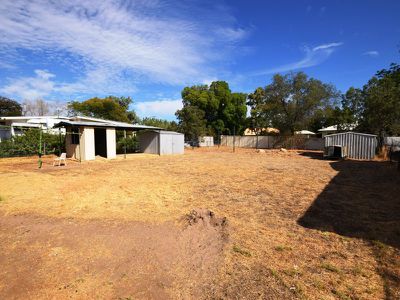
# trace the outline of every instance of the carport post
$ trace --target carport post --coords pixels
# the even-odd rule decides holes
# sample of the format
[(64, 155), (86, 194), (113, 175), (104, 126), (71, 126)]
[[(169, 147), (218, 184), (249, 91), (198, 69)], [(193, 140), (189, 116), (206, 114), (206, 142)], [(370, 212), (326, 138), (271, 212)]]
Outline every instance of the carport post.
[(126, 142), (127, 144), (126, 135), (126, 129), (124, 129), (124, 157), (126, 160)]

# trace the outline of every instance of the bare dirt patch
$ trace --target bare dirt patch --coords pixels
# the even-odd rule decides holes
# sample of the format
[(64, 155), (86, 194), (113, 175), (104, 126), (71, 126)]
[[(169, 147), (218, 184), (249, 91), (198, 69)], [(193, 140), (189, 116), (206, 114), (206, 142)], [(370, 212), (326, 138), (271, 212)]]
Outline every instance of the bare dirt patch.
[(212, 278), (217, 275), (221, 263), (223, 250), (226, 240), (225, 226), (221, 224), (212, 224), (206, 219), (202, 222), (190, 223), (184, 222), (179, 226), (172, 222), (157, 224), (150, 224), (138, 222), (123, 222), (94, 220), (58, 219), (34, 215), (0, 216), (0, 263), (2, 267), (0, 271), (0, 299), (17, 298), (104, 298), (163, 299), (175, 297), (184, 298), (198, 298), (206, 294), (212, 284)]

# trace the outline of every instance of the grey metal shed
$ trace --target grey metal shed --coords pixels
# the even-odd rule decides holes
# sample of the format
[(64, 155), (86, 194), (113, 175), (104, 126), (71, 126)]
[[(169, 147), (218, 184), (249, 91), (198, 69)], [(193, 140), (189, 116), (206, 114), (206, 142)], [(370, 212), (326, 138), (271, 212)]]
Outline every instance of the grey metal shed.
[(143, 131), (138, 134), (140, 152), (147, 153), (163, 155), (172, 154), (184, 154), (184, 136), (183, 134), (171, 131), (153, 130), (149, 130), (147, 131)]
[(341, 133), (328, 135), (324, 137), (325, 143), (325, 147), (332, 146), (345, 146), (347, 149), (347, 157), (350, 158), (355, 159), (370, 160), (374, 158), (375, 156), (377, 145), (377, 135), (366, 134), (353, 132), (347, 132)]

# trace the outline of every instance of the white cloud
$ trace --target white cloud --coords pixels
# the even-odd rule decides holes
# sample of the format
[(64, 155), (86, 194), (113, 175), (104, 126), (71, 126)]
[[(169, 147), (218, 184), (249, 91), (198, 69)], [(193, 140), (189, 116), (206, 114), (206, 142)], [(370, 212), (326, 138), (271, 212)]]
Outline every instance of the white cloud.
[(273, 68), (263, 70), (255, 72), (251, 74), (255, 76), (262, 75), (291, 71), (310, 67), (315, 66), (320, 64), (330, 57), (332, 53), (336, 50), (337, 46), (338, 47), (344, 44), (340, 42), (335, 42), (337, 43), (332, 43), (324, 44), (317, 46), (311, 49), (308, 47), (304, 47), (305, 56), (300, 60), (296, 62), (288, 64)]
[(371, 50), (373, 51), (367, 51), (362, 54), (368, 56), (372, 57), (376, 57), (379, 56), (379, 52), (375, 50)]
[(50, 94), (54, 90), (55, 86), (54, 82), (50, 79), (55, 76), (54, 75), (45, 70), (35, 70), (36, 76), (32, 77), (26, 77), (16, 80), (0, 89), (0, 93), (1, 92), (7, 95), (15, 95), (23, 99), (34, 99), (41, 98)]
[(152, 101), (138, 102), (134, 104), (134, 108), (137, 113), (140, 117), (155, 117), (165, 119), (171, 119), (172, 116), (174, 116), (175, 112), (183, 107), (182, 101), (180, 98), (175, 100), (156, 100)]
[[(53, 95), (58, 94), (69, 95), (70, 97), (77, 96), (83, 93), (99, 95), (104, 94), (114, 94), (119, 95), (122, 91), (131, 93), (135, 92), (135, 87), (128, 84), (109, 69), (98, 69), (88, 72), (86, 78), (83, 78), (80, 82), (68, 83), (55, 81), (55, 75), (46, 70), (34, 70), (35, 76), (22, 77), (15, 79), (10, 79), (9, 83), (0, 88), (0, 92), (6, 95), (23, 99), (29, 99), (46, 98), (51, 99), (58, 98)], [(109, 82), (109, 76), (113, 76), (113, 83), (111, 86), (107, 85)]]
[[(18, 49), (28, 50), (49, 61), (57, 60), (70, 70), (80, 70), (75, 82), (63, 87), (60, 91), (76, 90), (82, 88), (94, 90), (99, 85), (106, 85), (110, 91), (123, 86), (131, 90), (141, 83), (146, 84), (150, 82), (179, 85), (194, 81), (200, 81), (214, 73), (212, 61), (228, 55), (221, 54), (232, 50), (232, 45), (246, 36), (246, 30), (237, 27), (228, 10), (213, 12), (213, 7), (206, 11), (200, 3), (191, 2), (190, 7), (184, 7), (185, 3), (178, 3), (174, 6), (168, 1), (160, 0), (122, 1), (62, 0), (58, 1), (44, 0), (33, 1), (15, 0), (2, 0), (0, 6), (0, 53), (18, 57)], [(102, 77), (93, 80), (92, 76)], [(23, 77), (15, 80), (24, 81)], [(52, 81), (55, 77), (46, 79)], [(88, 83), (94, 86), (89, 88)]]

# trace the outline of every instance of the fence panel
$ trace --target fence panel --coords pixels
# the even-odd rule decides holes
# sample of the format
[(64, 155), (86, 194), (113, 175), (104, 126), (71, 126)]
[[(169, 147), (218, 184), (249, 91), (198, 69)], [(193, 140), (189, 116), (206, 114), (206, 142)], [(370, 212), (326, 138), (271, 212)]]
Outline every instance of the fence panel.
[(282, 147), (291, 149), (312, 150), (324, 150), (324, 143), (322, 138), (309, 138), (302, 136), (236, 136), (225, 136), (221, 136), (221, 145), (225, 146), (232, 147), (234, 142), (236, 147), (251, 148), (269, 149), (280, 148)]

